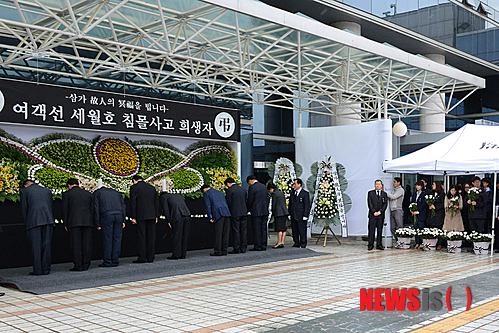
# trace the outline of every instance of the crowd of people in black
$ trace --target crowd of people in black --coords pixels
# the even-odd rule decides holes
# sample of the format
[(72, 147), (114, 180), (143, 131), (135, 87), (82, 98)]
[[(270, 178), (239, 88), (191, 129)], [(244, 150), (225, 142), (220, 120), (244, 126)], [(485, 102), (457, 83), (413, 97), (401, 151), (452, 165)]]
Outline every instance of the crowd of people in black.
[[(446, 194), (442, 181), (433, 181), (430, 187), (424, 178), (415, 183), (415, 192), (412, 194), (410, 185), (406, 185), (405, 192), (401, 186), (402, 179), (395, 176), (392, 193), (387, 193), (382, 190), (383, 185), (380, 179), (375, 182), (375, 190), (368, 192), (369, 224), (368, 250), (373, 250), (374, 230), (378, 229), (378, 249), (383, 249), (381, 242), (381, 231), (384, 219), (384, 213), (389, 203), (391, 212), (391, 230), (393, 237), (397, 240), (395, 232), (405, 224), (413, 225), (415, 229), (432, 228), (437, 228), (448, 231), (465, 231), (469, 233), (473, 231), (480, 233), (492, 233), (492, 223), (493, 205), (499, 206), (499, 193), (496, 197), (496, 203), (493, 202), (493, 189), (490, 188), (491, 182), (489, 178), (482, 178), (475, 176), (470, 183), (459, 183), (450, 186)], [(499, 252), (499, 243), (497, 239), (499, 225), (496, 224), (494, 248)], [(416, 235), (415, 249), (422, 249), (422, 239)], [(427, 204), (426, 195), (432, 195), (435, 203)], [(441, 249), (441, 239), (439, 239), (436, 247), (437, 251)], [(469, 195), (470, 191), (477, 193), (476, 198)], [(414, 203), (418, 209), (411, 210), (410, 205)], [(499, 192), (499, 181), (495, 186)], [(496, 223), (499, 222), (496, 215)]]
[[(266, 186), (257, 181), (255, 176), (247, 176), (248, 192), (232, 178), (225, 179), (226, 194), (207, 185), (201, 187), (207, 215), (210, 222), (214, 225), (215, 235), (213, 257), (247, 252), (247, 231), (249, 218), (253, 227), (254, 245), (249, 251), (265, 251), (267, 247), (268, 218), (273, 215), (278, 235), (277, 243), (273, 248), (278, 249), (284, 247), (287, 217), (290, 216), (293, 233), (294, 247), (306, 248), (307, 244), (306, 230), (310, 206), (309, 193), (302, 188), (303, 184), (301, 179), (293, 180), (294, 191), (291, 195), (288, 209), (284, 194), (272, 183)], [(81, 188), (77, 179), (73, 178), (67, 181), (68, 190), (62, 194), (62, 212), (64, 228), (68, 233), (74, 266), (69, 271), (86, 271), (90, 267), (92, 255), (92, 228), (96, 228), (102, 234), (103, 260), (99, 267), (118, 267), (121, 250), (122, 230), (126, 227), (127, 211), (123, 195), (116, 190), (103, 187), (91, 193)], [(162, 193), (159, 197), (155, 188), (137, 175), (132, 178), (133, 184), (130, 188), (130, 205), (127, 218), (137, 227), (137, 245), (138, 258), (131, 263), (152, 263), (155, 259), (156, 226), (162, 214), (173, 233), (173, 253), (166, 259), (177, 260), (186, 258), (191, 222), (191, 213), (184, 199), (180, 194)], [(33, 257), (33, 270), (29, 275), (48, 275), (51, 270), (51, 240), (55, 224), (52, 209), (52, 194), (50, 190), (30, 180), (26, 180), (20, 193), (22, 213), (26, 228), (26, 233)], [(233, 250), (228, 253), (229, 234), (232, 229)], [(272, 198), (271, 210), (269, 215), (268, 191)]]

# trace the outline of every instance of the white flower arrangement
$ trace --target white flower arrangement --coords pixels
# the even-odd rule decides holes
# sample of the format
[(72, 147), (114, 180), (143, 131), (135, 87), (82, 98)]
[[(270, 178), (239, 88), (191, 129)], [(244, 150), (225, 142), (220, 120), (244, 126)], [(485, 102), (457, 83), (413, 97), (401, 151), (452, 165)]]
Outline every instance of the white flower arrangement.
[(453, 205), (450, 207), (451, 213), (451, 219), (455, 218), (454, 217), (454, 215), (455, 209), (459, 207), (459, 198), (460, 197), (456, 196), (452, 198), (451, 197), (450, 202)]
[(444, 229), (442, 238), (446, 240), (451, 241), (466, 240), (467, 238), (467, 233), (462, 231), (445, 231)]
[[(476, 201), (482, 193), (482, 190), (479, 188), (473, 187), (469, 190), (468, 195), (469, 200), (474, 201)], [(475, 207), (474, 205), (470, 205), (470, 209), (473, 211), (475, 211)]]
[(415, 237), (417, 233), (415, 229), (411, 228), (398, 228), (395, 233), (398, 238), (410, 238)]
[(321, 176), (319, 183), (319, 188), (317, 194), (317, 203), (314, 210), (314, 218), (321, 219), (333, 219), (338, 212), (336, 200), (336, 195), (335, 190), (333, 184), (333, 178), (331, 172), (325, 171)]
[[(409, 208), (410, 211), (413, 212), (418, 212), (418, 208), (417, 203), (410, 203)], [(418, 223), (417, 222), (417, 217), (415, 213), (413, 216), (414, 224)]]
[[(428, 206), (431, 206), (435, 204), (436, 198), (434, 195), (430, 194), (426, 195), (425, 196), (425, 200)], [(429, 210), (431, 210), (431, 215), (432, 217), (436, 216), (436, 213), (434, 208), (433, 208)]]
[(421, 230), (417, 230), (417, 234), (420, 238), (425, 239), (434, 239), (439, 238), (443, 236), (443, 232), (441, 229), (437, 228), (425, 228)]
[[(58, 139), (46, 141), (31, 147), (13, 140), (6, 137), (0, 136), (0, 141), (17, 149), (39, 162), (28, 169), (28, 178), (41, 185), (39, 180), (35, 177), (36, 172), (47, 166), (73, 175), (82, 183), (86, 184), (88, 190), (92, 191), (98, 188), (97, 180), (85, 175), (58, 166), (49, 160), (39, 154), (40, 150), (48, 145), (65, 142), (69, 142), (93, 146), (91, 142), (75, 139)], [(193, 172), (199, 177), (199, 182), (195, 187), (187, 189), (172, 189), (168, 192), (183, 194), (192, 193), (198, 191), (204, 183), (202, 174), (198, 171), (194, 169), (186, 167), (194, 158), (203, 153), (217, 150), (226, 153), (230, 153), (230, 149), (222, 146), (207, 146), (196, 149), (186, 156), (179, 152), (162, 146), (144, 145), (139, 145), (135, 148), (156, 148), (170, 151), (183, 157), (183, 160), (168, 170), (162, 171), (144, 180), (150, 182), (179, 169), (185, 169)], [(103, 187), (113, 188), (122, 193), (128, 193), (130, 188), (133, 183), (130, 179), (117, 179), (113, 177), (121, 177), (102, 168), (97, 155), (95, 147), (92, 151), (93, 156), (100, 168)], [(98, 141), (95, 145), (97, 148), (101, 142), (111, 139), (119, 140), (126, 143), (138, 157), (138, 153), (136, 149), (126, 141), (119, 139), (110, 137), (106, 137)], [(56, 189), (51, 189), (52, 193), (57, 194), (61, 194), (64, 190)], [(136, 171), (128, 176), (135, 174), (139, 171), (140, 161), (138, 161)]]
[(466, 236), (466, 240), (470, 241), (471, 242), (491, 242), (492, 238), (492, 234), (487, 234), (479, 233), (475, 231), (472, 231), (471, 233)]
[[(295, 175), (293, 179), (294, 170), (292, 171), (293, 166), (291, 162), (291, 164), (282, 164), (276, 162), (275, 171), (274, 183), (278, 189), (282, 191), (285, 197), (286, 206), (289, 206), (289, 200), (290, 196), (293, 191), (293, 182), (296, 177)], [(282, 158), (278, 159), (279, 162)]]

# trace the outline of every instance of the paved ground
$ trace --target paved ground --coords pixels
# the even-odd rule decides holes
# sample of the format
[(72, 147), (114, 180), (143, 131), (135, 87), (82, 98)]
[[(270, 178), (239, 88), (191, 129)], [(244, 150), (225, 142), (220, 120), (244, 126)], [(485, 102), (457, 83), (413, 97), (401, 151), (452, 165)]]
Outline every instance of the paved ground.
[[(365, 242), (349, 240), (340, 245), (330, 242), (326, 247), (310, 245), (309, 248), (325, 255), (294, 259), (285, 259), (281, 256), (277, 261), (185, 274), (172, 275), (146, 280), (39, 295), (34, 295), (0, 287), (7, 294), (0, 298), (0, 332), (94, 332), (261, 332), (273, 330), (280, 332), (452, 332), (499, 332), (499, 257), (493, 260), (488, 256), (476, 256), (468, 253), (450, 254), (443, 252), (429, 253), (413, 250), (391, 250), (366, 252)], [(430, 292), (439, 291), (444, 294), (452, 286), (452, 312), (448, 311), (445, 305), (440, 311), (367, 312), (359, 310), (359, 288), (430, 288)], [(473, 300), (470, 311), (466, 311), (466, 286), (471, 289)], [(230, 258), (219, 257), (220, 262)], [(170, 268), (165, 262), (165, 271)]]

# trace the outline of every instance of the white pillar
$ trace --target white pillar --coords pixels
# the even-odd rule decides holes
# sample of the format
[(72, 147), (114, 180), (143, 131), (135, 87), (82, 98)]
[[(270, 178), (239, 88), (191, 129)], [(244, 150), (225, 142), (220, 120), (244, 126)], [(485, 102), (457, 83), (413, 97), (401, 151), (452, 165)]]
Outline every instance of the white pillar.
[[(360, 103), (357, 103), (346, 106), (336, 106), (336, 115), (331, 121), (331, 125), (337, 126), (361, 123), (361, 114), (360, 116), (361, 107)], [(342, 30), (348, 30), (358, 35), (361, 35), (361, 25), (357, 23), (353, 22), (345, 21), (340, 21), (338, 22), (332, 23), (332, 26)]]
[[(445, 112), (441, 110), (443, 110), (445, 98), (445, 94), (436, 94), (425, 103), (422, 105), (425, 107), (420, 109), (420, 130), (424, 132), (431, 133), (445, 132)], [(424, 56), (436, 62), (441, 64), (445, 64), (445, 56), (438, 54), (426, 54)], [(438, 114), (426, 115), (428, 114), (438, 112)]]

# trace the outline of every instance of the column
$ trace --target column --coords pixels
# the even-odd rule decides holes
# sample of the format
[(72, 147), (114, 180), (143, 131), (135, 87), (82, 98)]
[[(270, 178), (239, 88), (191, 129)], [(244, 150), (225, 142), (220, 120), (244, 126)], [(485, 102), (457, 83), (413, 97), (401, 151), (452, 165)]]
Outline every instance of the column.
[[(445, 101), (445, 94), (436, 94), (425, 103), (422, 105), (426, 108), (420, 108), (420, 130), (424, 132), (431, 133), (445, 132), (445, 115), (446, 113), (442, 110), (444, 106), (443, 101)], [(438, 54), (426, 54), (425, 57), (436, 62), (441, 64), (445, 64), (445, 56)], [(433, 113), (435, 112), (440, 112), (436, 114), (428, 115), (429, 113)]]

